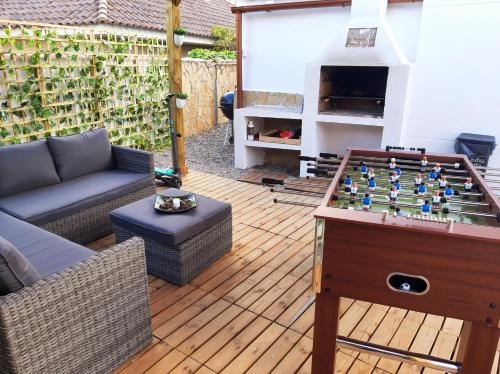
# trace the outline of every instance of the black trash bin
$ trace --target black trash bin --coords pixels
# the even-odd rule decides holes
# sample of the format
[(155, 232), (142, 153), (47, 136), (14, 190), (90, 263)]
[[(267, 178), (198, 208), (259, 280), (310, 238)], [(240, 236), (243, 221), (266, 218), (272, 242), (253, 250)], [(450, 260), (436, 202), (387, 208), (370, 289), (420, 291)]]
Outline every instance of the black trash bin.
[(496, 140), (494, 136), (474, 134), (465, 133), (461, 133), (457, 138), (455, 142), (455, 152), (459, 154), (466, 154), (474, 165), (486, 167), (488, 164), (489, 158), (496, 147)]

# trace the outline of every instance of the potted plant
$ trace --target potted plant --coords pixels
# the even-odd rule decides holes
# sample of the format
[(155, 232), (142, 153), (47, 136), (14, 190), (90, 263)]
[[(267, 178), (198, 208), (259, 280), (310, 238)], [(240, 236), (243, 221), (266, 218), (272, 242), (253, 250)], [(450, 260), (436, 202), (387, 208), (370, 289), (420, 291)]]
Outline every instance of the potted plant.
[(188, 96), (189, 95), (183, 92), (180, 92), (176, 94), (176, 106), (178, 109), (182, 109), (185, 107)]
[(187, 33), (187, 30), (181, 27), (174, 29), (174, 43), (177, 47), (181, 47), (183, 45), (184, 41), (185, 34)]

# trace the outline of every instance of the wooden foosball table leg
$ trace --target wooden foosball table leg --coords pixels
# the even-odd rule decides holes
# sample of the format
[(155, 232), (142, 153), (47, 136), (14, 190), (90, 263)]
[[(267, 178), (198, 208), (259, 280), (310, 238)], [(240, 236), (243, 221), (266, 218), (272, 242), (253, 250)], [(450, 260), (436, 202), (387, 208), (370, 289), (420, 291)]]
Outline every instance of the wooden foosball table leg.
[(315, 318), (315, 327), (313, 345), (314, 352), (312, 364), (312, 374), (316, 374), (333, 373), (335, 365), (336, 346), (336, 342), (338, 330), (339, 314), (340, 298), (327, 296), (322, 293), (316, 295)]
[(461, 337), (461, 340), (457, 356), (457, 361), (462, 363), (462, 369), (461, 374), (487, 374), (491, 373), (491, 369), (493, 364), (500, 336), (500, 329), (495, 326), (488, 326), (483, 323), (465, 322)]

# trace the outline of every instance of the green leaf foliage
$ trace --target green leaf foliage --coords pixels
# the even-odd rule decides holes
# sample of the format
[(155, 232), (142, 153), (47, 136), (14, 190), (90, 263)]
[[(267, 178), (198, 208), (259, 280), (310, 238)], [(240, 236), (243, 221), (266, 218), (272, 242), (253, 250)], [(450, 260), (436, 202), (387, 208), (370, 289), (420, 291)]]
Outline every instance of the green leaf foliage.
[(191, 58), (207, 60), (212, 60), (216, 61), (221, 60), (236, 60), (236, 52), (227, 50), (222, 51), (218, 51), (207, 49), (197, 48), (188, 52), (187, 57)]
[(169, 135), (165, 128), (168, 117), (168, 110), (164, 101), (169, 92), (166, 42), (157, 38), (141, 38), (134, 36), (92, 33), (83, 29), (64, 31), (43, 26), (15, 25), (16, 31), (5, 25), (0, 31), (0, 92), (5, 92), (0, 101), (0, 145), (21, 143), (55, 135), (73, 134), (99, 127), (107, 126), (112, 143), (148, 149), (159, 149), (170, 145)]
[(225, 51), (227, 50), (232, 51), (236, 51), (236, 34), (234, 29), (222, 26), (215, 25), (212, 29), (212, 36), (215, 40), (214, 44), (216, 50), (221, 51)]
[(182, 35), (180, 36), (187, 34), (187, 30), (185, 28), (179, 27), (174, 30), (174, 34), (178, 35)]

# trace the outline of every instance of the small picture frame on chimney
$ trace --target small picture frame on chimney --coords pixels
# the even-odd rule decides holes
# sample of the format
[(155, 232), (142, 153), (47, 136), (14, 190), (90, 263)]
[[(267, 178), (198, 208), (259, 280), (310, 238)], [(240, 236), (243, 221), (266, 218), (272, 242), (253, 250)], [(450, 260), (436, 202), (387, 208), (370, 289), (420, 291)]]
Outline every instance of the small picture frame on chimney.
[(346, 47), (355, 48), (375, 47), (376, 36), (377, 34), (377, 28), (351, 28), (348, 30), (348, 34), (346, 43)]

